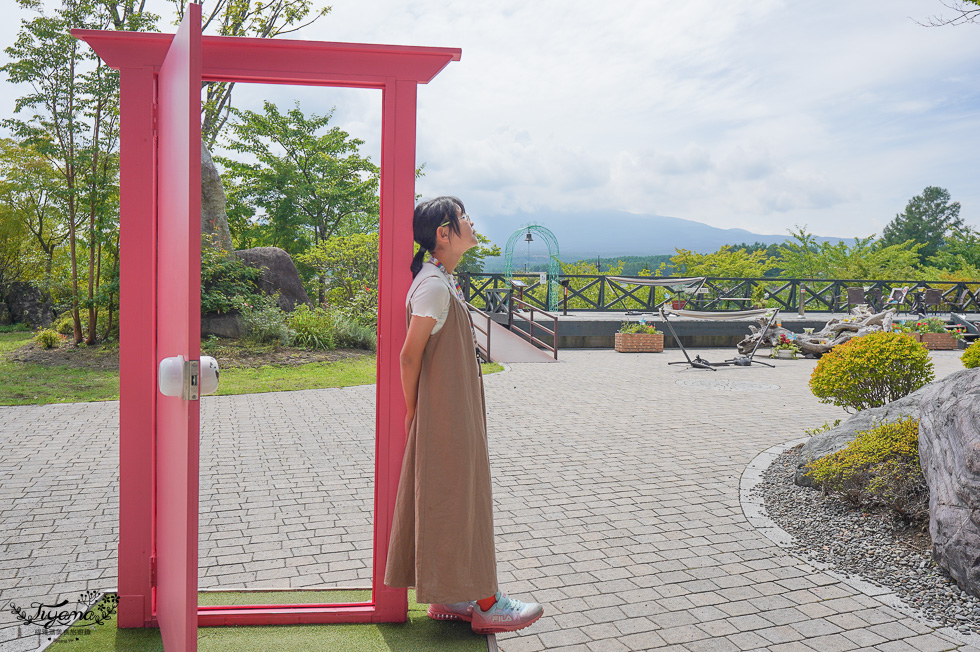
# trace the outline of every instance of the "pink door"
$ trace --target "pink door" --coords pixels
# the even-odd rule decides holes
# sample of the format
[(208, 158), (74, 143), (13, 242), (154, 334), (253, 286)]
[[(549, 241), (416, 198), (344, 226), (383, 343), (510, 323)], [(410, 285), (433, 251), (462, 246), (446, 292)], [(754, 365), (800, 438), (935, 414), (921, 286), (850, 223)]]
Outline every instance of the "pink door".
[[(157, 312), (156, 335), (158, 358), (182, 356), (185, 361), (200, 361), (200, 332), (201, 178), (200, 173), (201, 5), (188, 2), (185, 15), (159, 71), (157, 82), (157, 255), (156, 292)], [(155, 454), (156, 505), (154, 519), (156, 570), (154, 605), (166, 651), (192, 652), (197, 650), (197, 610), (199, 447), (199, 400), (195, 395), (166, 396), (156, 391)]]

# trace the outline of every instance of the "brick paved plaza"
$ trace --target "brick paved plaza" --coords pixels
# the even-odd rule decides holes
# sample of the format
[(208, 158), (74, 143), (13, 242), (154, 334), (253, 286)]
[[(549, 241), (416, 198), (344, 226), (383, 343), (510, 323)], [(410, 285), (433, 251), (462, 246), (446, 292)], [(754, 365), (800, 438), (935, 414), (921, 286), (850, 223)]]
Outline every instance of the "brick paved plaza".
[[(744, 470), (764, 450), (802, 437), (803, 430), (844, 415), (840, 409), (818, 403), (806, 386), (814, 361), (775, 361), (776, 369), (728, 367), (713, 373), (665, 364), (681, 354), (618, 354), (610, 350), (562, 350), (559, 364), (515, 364), (486, 378), (500, 588), (518, 599), (545, 603), (545, 616), (525, 631), (497, 636), (504, 652), (544, 650), (836, 651), (873, 650), (888, 652), (977, 649), (798, 559), (773, 543), (745, 517), (738, 493)], [(202, 398), (200, 582), (201, 588), (370, 586), (373, 483), (374, 386)], [(7, 604), (116, 588), (118, 402), (0, 408), (0, 650), (27, 650)], [(933, 352), (938, 378), (961, 368), (957, 352)], [(731, 356), (730, 348), (700, 351), (713, 362)]]

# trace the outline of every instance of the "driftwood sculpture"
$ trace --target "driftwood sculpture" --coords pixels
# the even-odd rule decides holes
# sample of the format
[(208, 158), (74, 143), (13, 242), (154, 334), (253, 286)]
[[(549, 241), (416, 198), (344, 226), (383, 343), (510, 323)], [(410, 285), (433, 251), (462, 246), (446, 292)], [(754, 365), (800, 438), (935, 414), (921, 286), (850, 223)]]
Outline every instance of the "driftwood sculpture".
[[(890, 331), (895, 309), (890, 309), (874, 314), (866, 305), (860, 305), (851, 310), (851, 314), (843, 319), (833, 318), (818, 332), (810, 334), (795, 334), (785, 328), (777, 327), (770, 328), (760, 346), (773, 346), (778, 343), (780, 336), (784, 334), (794, 340), (803, 353), (813, 354), (818, 356), (828, 352), (835, 346), (856, 337), (879, 331)], [(744, 355), (752, 350), (768, 320), (764, 316), (758, 318), (759, 325), (750, 325), (751, 334), (737, 344), (738, 352)]]

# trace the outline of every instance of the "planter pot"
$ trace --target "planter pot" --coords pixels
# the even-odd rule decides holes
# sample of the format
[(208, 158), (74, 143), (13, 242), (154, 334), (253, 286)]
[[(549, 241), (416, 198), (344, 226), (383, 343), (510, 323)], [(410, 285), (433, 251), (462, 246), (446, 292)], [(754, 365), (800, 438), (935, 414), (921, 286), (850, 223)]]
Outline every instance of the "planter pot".
[(663, 351), (664, 337), (663, 333), (615, 333), (615, 350), (618, 352), (653, 352), (658, 353)]
[(676, 310), (683, 309), (686, 304), (686, 300), (672, 300), (671, 304), (672, 308)]
[(781, 349), (777, 351), (777, 359), (795, 359), (795, 354), (792, 350)]
[(924, 333), (919, 335), (921, 339), (919, 341), (926, 346), (927, 349), (934, 350), (955, 350), (957, 347), (957, 340), (953, 335), (946, 333)]

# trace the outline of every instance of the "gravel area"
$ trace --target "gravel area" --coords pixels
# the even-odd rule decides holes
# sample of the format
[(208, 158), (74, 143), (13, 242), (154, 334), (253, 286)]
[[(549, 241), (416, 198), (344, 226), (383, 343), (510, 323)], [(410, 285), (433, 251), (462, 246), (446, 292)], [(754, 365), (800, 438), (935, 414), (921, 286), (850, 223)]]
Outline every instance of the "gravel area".
[(961, 590), (942, 568), (933, 562), (927, 524), (908, 525), (887, 513), (854, 508), (837, 499), (823, 496), (821, 491), (797, 486), (792, 480), (800, 459), (799, 445), (778, 456), (763, 474), (763, 481), (751, 491), (763, 497), (768, 517), (793, 537), (794, 550), (803, 557), (832, 565), (839, 573), (859, 578), (873, 585), (891, 590), (908, 606), (919, 611), (927, 618), (965, 633), (980, 633), (980, 600)]

